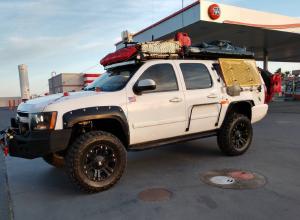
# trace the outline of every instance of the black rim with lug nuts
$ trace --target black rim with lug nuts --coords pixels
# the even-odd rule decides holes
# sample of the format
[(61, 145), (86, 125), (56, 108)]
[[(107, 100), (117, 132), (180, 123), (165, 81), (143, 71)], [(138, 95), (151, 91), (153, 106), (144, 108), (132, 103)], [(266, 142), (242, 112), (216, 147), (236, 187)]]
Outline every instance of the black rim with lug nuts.
[(219, 148), (220, 146), (221, 151), (227, 155), (231, 156), (235, 156), (240, 155), (246, 152), (251, 144), (253, 134), (251, 122), (249, 118), (242, 114), (235, 113), (228, 115), (218, 133), (218, 137), (217, 137)]
[(232, 130), (231, 138), (232, 142), (232, 143), (234, 147), (235, 148), (240, 150), (247, 146), (247, 144), (249, 140), (249, 134), (248, 127), (243, 121), (239, 121), (241, 122), (236, 123)]
[(100, 144), (95, 144), (88, 149), (83, 156), (85, 157), (83, 160), (82, 166), (84, 173), (91, 181), (95, 181), (98, 182), (107, 180), (114, 172), (118, 161), (117, 160), (116, 154), (114, 151), (114, 149), (107, 144), (99, 143)]

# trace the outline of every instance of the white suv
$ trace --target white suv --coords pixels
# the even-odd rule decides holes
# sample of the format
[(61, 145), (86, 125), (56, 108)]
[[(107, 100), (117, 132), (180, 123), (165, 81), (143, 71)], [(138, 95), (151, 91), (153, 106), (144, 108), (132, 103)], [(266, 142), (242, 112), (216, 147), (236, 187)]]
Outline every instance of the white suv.
[(10, 137), (8, 141), (10, 155), (30, 159), (42, 157), (49, 163), (58, 167), (64, 166), (72, 180), (82, 189), (88, 192), (97, 192), (110, 188), (119, 180), (126, 166), (126, 151), (131, 150), (137, 150), (150, 148), (166, 144), (206, 137), (217, 136), (217, 141), (223, 153), (232, 156), (243, 154), (250, 146), (252, 138), (252, 124), (262, 119), (267, 113), (268, 105), (264, 103), (265, 97), (265, 87), (263, 81), (259, 75), (259, 85), (237, 89), (237, 85), (228, 88), (220, 71), (220, 60), (180, 59), (151, 59), (144, 62), (126, 62), (120, 63), (111, 68), (92, 84), (79, 92), (50, 95), (25, 102), (18, 107), (17, 118), (11, 122), (14, 132)]

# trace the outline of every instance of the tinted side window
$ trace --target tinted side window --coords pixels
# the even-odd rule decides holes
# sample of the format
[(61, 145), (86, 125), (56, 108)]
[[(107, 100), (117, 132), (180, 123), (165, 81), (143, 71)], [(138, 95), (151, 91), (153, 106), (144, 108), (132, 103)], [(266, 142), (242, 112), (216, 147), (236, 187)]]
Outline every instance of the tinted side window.
[(155, 81), (156, 85), (156, 89), (149, 92), (156, 92), (173, 91), (178, 90), (178, 86), (175, 72), (172, 65), (170, 64), (157, 64), (148, 68), (142, 75), (139, 79), (140, 80), (147, 79), (151, 79)]
[(186, 88), (187, 90), (202, 89), (208, 88), (212, 87), (212, 81), (211, 76), (208, 70), (205, 65), (196, 63), (181, 63), (180, 66), (185, 82)]

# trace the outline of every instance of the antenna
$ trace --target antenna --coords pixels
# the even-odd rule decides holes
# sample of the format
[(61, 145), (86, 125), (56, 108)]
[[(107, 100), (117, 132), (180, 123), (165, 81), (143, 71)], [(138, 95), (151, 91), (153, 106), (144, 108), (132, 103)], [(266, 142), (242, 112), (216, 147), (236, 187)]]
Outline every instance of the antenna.
[[(182, 11), (181, 15), (182, 19), (182, 29), (184, 26), (184, 16)], [(181, 4), (182, 2), (181, 7), (183, 10), (184, 6), (184, 0), (181, 0)]]

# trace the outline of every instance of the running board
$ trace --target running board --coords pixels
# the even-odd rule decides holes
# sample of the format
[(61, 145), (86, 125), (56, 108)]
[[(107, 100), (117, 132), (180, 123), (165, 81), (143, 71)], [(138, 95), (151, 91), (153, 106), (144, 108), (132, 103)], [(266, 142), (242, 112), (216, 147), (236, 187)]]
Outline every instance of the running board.
[(130, 145), (128, 148), (128, 150), (136, 151), (139, 150), (144, 150), (162, 146), (165, 145), (182, 142), (194, 140), (204, 138), (215, 136), (217, 135), (217, 130), (213, 130), (211, 131), (198, 133), (180, 136), (164, 139), (154, 141), (146, 142), (138, 144)]

